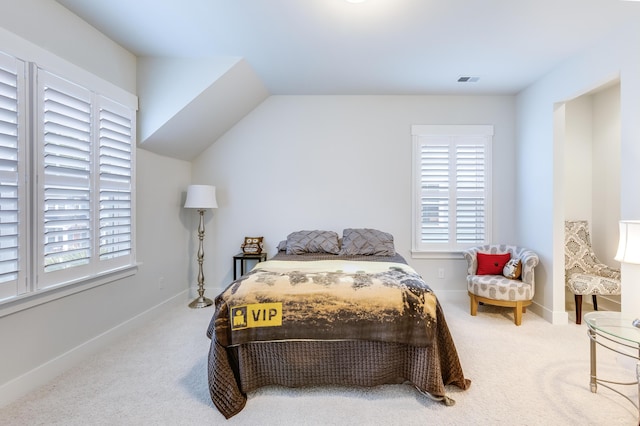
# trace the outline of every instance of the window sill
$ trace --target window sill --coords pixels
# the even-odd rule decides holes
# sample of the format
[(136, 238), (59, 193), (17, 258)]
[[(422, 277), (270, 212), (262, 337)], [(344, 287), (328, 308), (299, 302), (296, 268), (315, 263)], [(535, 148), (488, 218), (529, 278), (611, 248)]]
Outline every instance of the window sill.
[(106, 272), (98, 276), (78, 281), (73, 283), (50, 288), (33, 293), (29, 293), (9, 299), (0, 303), (0, 318), (27, 309), (43, 304), (103, 285), (108, 283), (135, 275), (137, 272), (139, 264), (135, 264)]
[(426, 259), (431, 260), (450, 259), (454, 259), (458, 260), (460, 259), (464, 259), (462, 252), (456, 251), (423, 251), (411, 250), (411, 259)]

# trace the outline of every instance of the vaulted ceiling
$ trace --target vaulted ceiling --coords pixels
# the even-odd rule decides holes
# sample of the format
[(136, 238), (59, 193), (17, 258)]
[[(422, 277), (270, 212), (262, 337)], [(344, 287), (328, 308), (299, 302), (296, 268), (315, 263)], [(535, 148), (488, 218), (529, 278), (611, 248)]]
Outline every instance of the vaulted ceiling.
[[(341, 0), (56, 0), (138, 57), (152, 57), (190, 59), (240, 58), (255, 75), (248, 77), (256, 91), (246, 108), (252, 108), (269, 94), (301, 95), (398, 94), (516, 94), (567, 58), (588, 47), (608, 33), (633, 22), (640, 22), (640, 2), (615, 0), (370, 0), (356, 4)], [(159, 146), (168, 146), (166, 142), (179, 128), (163, 130), (165, 142), (154, 142)], [(459, 82), (459, 77), (472, 77), (466, 82)], [(227, 75), (228, 79), (241, 87), (237, 80)], [(153, 137), (154, 129), (142, 142)], [(192, 158), (197, 149), (184, 158)], [(237, 118), (227, 118), (225, 125)]]

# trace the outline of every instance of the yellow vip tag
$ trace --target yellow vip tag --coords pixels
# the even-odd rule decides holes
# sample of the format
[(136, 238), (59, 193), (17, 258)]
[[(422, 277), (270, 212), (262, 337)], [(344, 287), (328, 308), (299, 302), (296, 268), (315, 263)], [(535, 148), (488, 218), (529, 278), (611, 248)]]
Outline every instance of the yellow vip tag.
[(232, 307), (231, 312), (232, 330), (238, 330), (248, 328), (282, 326), (282, 302), (276, 303), (267, 303), (251, 304), (240, 306)]

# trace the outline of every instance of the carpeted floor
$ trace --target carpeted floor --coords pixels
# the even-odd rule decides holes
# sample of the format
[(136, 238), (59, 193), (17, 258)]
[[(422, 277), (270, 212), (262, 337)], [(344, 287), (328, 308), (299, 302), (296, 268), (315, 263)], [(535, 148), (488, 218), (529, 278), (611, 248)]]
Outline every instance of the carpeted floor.
[[(184, 306), (175, 307), (161, 317), (41, 388), (0, 410), (0, 425), (329, 425), (637, 425), (637, 411), (627, 400), (602, 387), (594, 394), (589, 391), (589, 343), (585, 325), (553, 326), (534, 314), (525, 313), (521, 327), (515, 327), (510, 309), (481, 306), (477, 317), (470, 317), (467, 304), (445, 304), (444, 309), (467, 377), (473, 381), (467, 392), (451, 387), (450, 396), (457, 401), (453, 407), (447, 407), (422, 395), (408, 385), (393, 385), (370, 388), (329, 387), (300, 389), (268, 387), (250, 394), (245, 410), (227, 421), (212, 405), (207, 389), (206, 360), (209, 342), (205, 335), (212, 308), (192, 310)], [(632, 381), (635, 367), (617, 355), (599, 350), (598, 375), (616, 380)], [(637, 400), (637, 387), (629, 386), (626, 391), (633, 400)]]

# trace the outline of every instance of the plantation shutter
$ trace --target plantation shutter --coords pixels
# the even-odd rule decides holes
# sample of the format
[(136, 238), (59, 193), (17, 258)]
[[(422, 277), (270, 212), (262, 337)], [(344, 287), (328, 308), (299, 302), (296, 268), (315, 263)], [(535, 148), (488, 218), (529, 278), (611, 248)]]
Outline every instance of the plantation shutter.
[(128, 261), (132, 254), (132, 149), (133, 131), (131, 111), (119, 105), (101, 98), (99, 117), (99, 186), (100, 190), (99, 213), (99, 252), (101, 261), (113, 260), (124, 257)]
[(38, 77), (41, 98), (42, 130), (42, 173), (41, 200), (43, 209), (42, 230), (44, 243), (42, 257), (44, 274), (81, 267), (89, 265), (92, 254), (91, 157), (92, 110), (91, 105), (92, 95), (90, 91), (70, 83), (44, 71), (40, 70)]
[[(76, 68), (67, 69), (67, 77), (51, 73), (36, 62), (28, 62), (0, 51), (0, 307), (19, 299), (9, 310), (19, 310), (34, 303), (30, 295), (45, 292), (53, 298), (135, 274), (135, 146), (137, 97), (97, 77)], [(68, 287), (62, 292), (47, 292), (54, 287)], [(56, 69), (66, 69), (64, 65), (57, 64)]]
[(24, 236), (24, 224), (20, 217), (20, 212), (24, 210), (24, 202), (25, 186), (24, 181), (21, 177), (24, 173), (24, 140), (25, 130), (24, 117), (26, 109), (24, 103), (25, 95), (25, 63), (0, 53), (0, 300), (21, 294), (27, 291), (26, 284), (26, 275), (22, 261), (25, 251)]
[(493, 132), (492, 126), (426, 126), (413, 126), (412, 131), (414, 138), (414, 180), (417, 190), (414, 196), (414, 207), (416, 211), (414, 222), (414, 251), (456, 251), (468, 247), (488, 243), (490, 239), (490, 144)]
[(486, 146), (482, 143), (470, 143), (466, 141), (461, 143), (456, 143), (456, 168), (455, 172), (456, 186), (456, 230), (455, 234), (457, 243), (475, 245), (483, 243), (486, 239), (486, 218), (485, 214), (486, 208), (486, 197), (485, 193), (486, 185), (486, 158), (485, 154)]
[(421, 201), (421, 241), (425, 243), (446, 243), (449, 239), (450, 210), (449, 205), (449, 198), (451, 161), (450, 148), (449, 144), (436, 141), (432, 144), (421, 144), (420, 175), (420, 182), (422, 190)]

